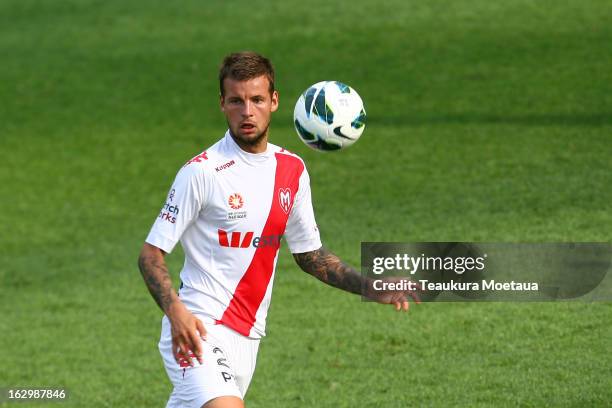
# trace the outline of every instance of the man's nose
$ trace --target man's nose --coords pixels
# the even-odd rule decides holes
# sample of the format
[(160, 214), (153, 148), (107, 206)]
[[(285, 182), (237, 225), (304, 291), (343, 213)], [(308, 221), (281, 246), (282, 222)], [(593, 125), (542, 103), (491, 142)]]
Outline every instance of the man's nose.
[(253, 106), (251, 101), (246, 101), (243, 106), (243, 115), (248, 117), (252, 116), (253, 112)]

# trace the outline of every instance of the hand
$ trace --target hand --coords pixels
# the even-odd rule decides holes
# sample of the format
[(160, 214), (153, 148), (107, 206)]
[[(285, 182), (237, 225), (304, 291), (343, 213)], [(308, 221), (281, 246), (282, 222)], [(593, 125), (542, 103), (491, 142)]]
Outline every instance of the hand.
[[(421, 303), (420, 298), (417, 291), (422, 290), (420, 285), (418, 283), (410, 281), (404, 277), (396, 276), (389, 277), (383, 278), (381, 280), (383, 284), (399, 284), (403, 283), (407, 285), (408, 281), (414, 290), (393, 290), (387, 289), (377, 290), (374, 288), (372, 280), (368, 280), (365, 296), (367, 298), (382, 304), (391, 304), (395, 306), (396, 311), (408, 311), (410, 306), (409, 299), (410, 297), (417, 304)], [(383, 287), (383, 285), (378, 284), (377, 287)]]
[(172, 303), (167, 314), (171, 324), (172, 344), (172, 349), (177, 363), (186, 362), (191, 366), (193, 366), (192, 358), (195, 357), (201, 365), (203, 361), (202, 354), (201, 340), (206, 340), (206, 331), (202, 322), (197, 318), (179, 301)]

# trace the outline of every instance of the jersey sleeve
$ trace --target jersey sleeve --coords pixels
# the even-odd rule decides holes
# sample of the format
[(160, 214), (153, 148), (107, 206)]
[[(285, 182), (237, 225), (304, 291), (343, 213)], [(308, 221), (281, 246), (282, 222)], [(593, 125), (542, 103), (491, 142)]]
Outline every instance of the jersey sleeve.
[(167, 253), (171, 252), (180, 239), (185, 230), (197, 219), (200, 211), (205, 203), (206, 191), (206, 184), (204, 178), (204, 172), (202, 168), (196, 164), (192, 164), (184, 167), (179, 171), (170, 190), (163, 206), (146, 239), (146, 242), (159, 248)]
[(298, 190), (287, 223), (285, 231), (285, 238), (292, 253), (303, 253), (319, 249), (322, 246), (319, 231), (315, 219), (311, 196), (310, 181), (309, 176), (305, 168), (300, 177)]

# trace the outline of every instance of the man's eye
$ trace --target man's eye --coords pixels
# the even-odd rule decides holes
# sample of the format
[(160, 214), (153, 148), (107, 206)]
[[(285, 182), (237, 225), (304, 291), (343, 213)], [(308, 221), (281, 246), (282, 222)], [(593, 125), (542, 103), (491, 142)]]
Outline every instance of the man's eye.
[(236, 104), (240, 104), (243, 102), (239, 99), (230, 99), (229, 102), (231, 104), (238, 105)]

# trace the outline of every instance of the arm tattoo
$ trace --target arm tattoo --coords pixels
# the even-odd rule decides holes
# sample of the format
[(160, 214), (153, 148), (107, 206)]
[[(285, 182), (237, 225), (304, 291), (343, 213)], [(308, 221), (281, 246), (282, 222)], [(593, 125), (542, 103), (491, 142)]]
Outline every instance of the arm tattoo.
[(302, 270), (314, 276), (323, 282), (340, 289), (356, 294), (362, 294), (366, 286), (366, 279), (351, 267), (345, 264), (335, 255), (323, 247), (317, 250), (309, 252), (293, 254), (295, 260)]
[(138, 262), (139, 268), (150, 293), (160, 308), (166, 313), (167, 309), (174, 300), (173, 297), (173, 289), (172, 284), (167, 267), (163, 259), (155, 255), (148, 254), (140, 256)]

